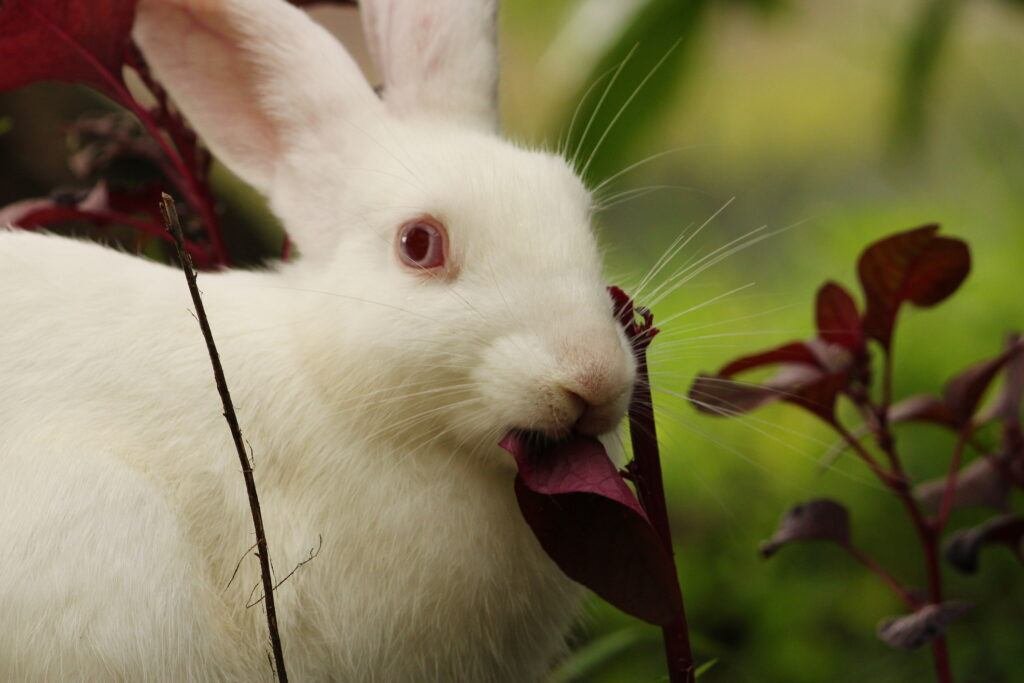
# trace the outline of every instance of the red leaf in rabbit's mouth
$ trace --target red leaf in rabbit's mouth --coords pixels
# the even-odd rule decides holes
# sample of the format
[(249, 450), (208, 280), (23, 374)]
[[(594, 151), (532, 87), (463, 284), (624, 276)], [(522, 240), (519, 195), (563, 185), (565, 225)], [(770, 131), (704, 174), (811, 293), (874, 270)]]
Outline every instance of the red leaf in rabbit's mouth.
[(598, 440), (592, 437), (575, 435), (559, 442), (546, 442), (513, 430), (499, 444), (513, 455), (518, 466), (515, 490), (521, 513), (545, 551), (568, 577), (592, 590), (608, 602), (627, 613), (655, 624), (667, 624), (678, 612), (681, 599), (671, 557), (649, 521), (643, 509)]

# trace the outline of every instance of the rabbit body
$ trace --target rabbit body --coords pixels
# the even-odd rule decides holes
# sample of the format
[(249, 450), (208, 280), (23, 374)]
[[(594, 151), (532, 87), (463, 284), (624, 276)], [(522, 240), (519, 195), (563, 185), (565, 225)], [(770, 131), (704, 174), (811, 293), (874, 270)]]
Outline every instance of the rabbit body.
[[(3, 302), (3, 318), (21, 321), (1, 332), (4, 432), (0, 455), (6, 473), (0, 484), (0, 535), (7, 549), (0, 565), (0, 605), (6, 626), (0, 632), (0, 671), (4, 680), (207, 679), (255, 680), (268, 677), (266, 626), (261, 606), (244, 607), (259, 596), (257, 562), (248, 557), (227, 589), (235, 564), (253, 538), (247, 500), (202, 343), (179, 272), (93, 245), (23, 233), (0, 236), (5, 276), (19, 285)], [(295, 680), (531, 680), (538, 677), (574, 614), (576, 592), (543, 554), (517, 515), (508, 467), (461, 464), (448, 443), (410, 444), (399, 454), (329, 412), (311, 387), (292, 335), (309, 324), (289, 325), (295, 303), (276, 274), (227, 273), (200, 278), (246, 438), (250, 441), (274, 565), (280, 578), (318, 546), (321, 551), (275, 592), (287, 659)], [(357, 367), (329, 369), (334, 378), (363, 376)], [(64, 314), (57, 324), (39, 313), (47, 305)], [(353, 366), (367, 362), (353, 348)]]
[[(393, 100), (378, 101), (345, 52), (301, 12), (277, 0), (142, 0), (135, 32), (143, 51), (218, 156), (265, 195), (300, 247), (303, 258), (267, 271), (202, 273), (199, 282), (252, 459), (276, 578), (295, 572), (275, 592), (286, 661), (293, 680), (394, 681), (524, 681), (540, 679), (558, 655), (577, 612), (580, 592), (545, 555), (518, 512), (513, 492), (514, 466), (496, 443), (509, 428), (609, 432), (623, 414), (634, 372), (627, 341), (612, 317), (589, 224), (589, 196), (563, 160), (514, 147), (493, 135), (493, 2), (472, 0), (368, 2), (363, 11)], [(0, 614), (0, 678), (7, 680), (256, 680), (272, 678), (257, 561), (245, 552), (254, 541), (247, 497), (181, 272), (87, 242), (0, 229), (0, 465)], [(395, 228), (426, 213), (448, 228), (448, 263), (428, 273), (405, 267), (396, 256)], [(424, 30), (432, 37), (423, 71), (406, 74), (388, 61), (388, 47)], [(418, 99), (415, 85), (445, 80), (452, 97), (438, 99), (435, 86)]]

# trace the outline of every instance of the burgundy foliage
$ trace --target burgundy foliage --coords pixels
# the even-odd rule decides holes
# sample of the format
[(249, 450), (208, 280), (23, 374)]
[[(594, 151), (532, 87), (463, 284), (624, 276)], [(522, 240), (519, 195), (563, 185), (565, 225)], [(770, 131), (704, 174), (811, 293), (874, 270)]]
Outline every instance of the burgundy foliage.
[(763, 557), (769, 557), (784, 545), (795, 542), (817, 540), (831, 541), (846, 547), (850, 541), (850, 528), (849, 513), (843, 505), (830, 499), (816, 499), (794, 506), (784, 515), (777, 530), (771, 539), (761, 544), (760, 551)]
[(1012, 513), (992, 518), (975, 527), (958, 531), (950, 535), (945, 547), (945, 554), (948, 561), (959, 570), (965, 573), (975, 573), (978, 569), (980, 550), (987, 545), (1002, 545), (1008, 547), (1023, 564), (1024, 562), (1024, 517)]
[(951, 623), (973, 609), (971, 604), (958, 601), (951, 601), (926, 605), (910, 614), (884, 620), (878, 625), (877, 634), (879, 639), (894, 648), (906, 650), (914, 650), (937, 638), (941, 637)]
[[(622, 611), (662, 627), (671, 683), (693, 683), (695, 672), (681, 590), (678, 581), (660, 467), (660, 459), (647, 372), (646, 349), (657, 333), (650, 310), (635, 307), (631, 298), (618, 287), (609, 287), (614, 315), (623, 327), (637, 360), (637, 378), (630, 410), (630, 431), (634, 459), (620, 472), (597, 439), (576, 434), (557, 442), (513, 431), (500, 444), (514, 456), (518, 469), (515, 488), (519, 509), (545, 551), (567, 576), (586, 586)], [(626, 482), (628, 478), (636, 485), (636, 495)]]
[(866, 309), (863, 320), (864, 334), (878, 341), (886, 348), (890, 346), (897, 315), (902, 304), (908, 302), (920, 307), (934, 306), (957, 290), (970, 271), (970, 255), (966, 244), (961, 240), (938, 236), (939, 225), (931, 224), (891, 236), (873, 244), (863, 252), (858, 262), (858, 274), (865, 295)]
[[(690, 398), (697, 409), (709, 414), (726, 416), (744, 413), (776, 400), (795, 404), (813, 413), (826, 422), (833, 422), (837, 396), (849, 385), (857, 381), (867, 372), (864, 340), (855, 303), (847, 291), (831, 281), (819, 289), (816, 302), (817, 338), (807, 341), (794, 341), (766, 351), (741, 357), (725, 365), (715, 375), (700, 375), (691, 387)], [(737, 374), (768, 367), (776, 368), (776, 374), (760, 384), (735, 381)]]
[[(714, 415), (735, 416), (775, 401), (799, 406), (830, 425), (900, 503), (919, 538), (928, 591), (920, 595), (901, 582), (867, 553), (851, 544), (848, 513), (840, 503), (818, 499), (791, 509), (772, 538), (762, 545), (762, 554), (769, 557), (781, 546), (795, 541), (828, 540), (842, 547), (851, 557), (878, 576), (912, 612), (881, 623), (876, 635), (894, 648), (913, 649), (930, 642), (939, 683), (951, 683), (952, 676), (944, 634), (947, 626), (966, 610), (965, 603), (944, 600), (939, 544), (954, 507), (981, 506), (1006, 511), (1012, 488), (1024, 488), (1024, 431), (1020, 412), (1024, 387), (1024, 345), (1019, 334), (1011, 335), (1000, 354), (974, 364), (949, 379), (941, 394), (920, 394), (892, 401), (893, 339), (900, 309), (906, 302), (919, 307), (935, 306), (956, 291), (970, 270), (970, 253), (964, 241), (939, 235), (937, 225), (927, 225), (882, 239), (866, 248), (857, 263), (864, 304), (863, 313), (848, 291), (832, 281), (819, 288), (815, 305), (816, 337), (737, 358), (712, 374), (697, 377), (688, 395), (697, 410)], [(953, 432), (956, 437), (947, 476), (914, 485), (904, 469), (892, 429), (902, 423), (927, 423)], [(946, 541), (945, 558), (962, 571), (975, 571), (982, 546), (1002, 543), (1024, 558), (1024, 523), (1018, 515), (1002, 515), (971, 529), (950, 534)], [(974, 436), (989, 422), (1002, 426), (998, 445), (987, 449)], [(835, 406), (841, 398), (865, 421), (862, 427), (847, 428)], [(772, 367), (776, 372), (760, 382), (740, 382), (734, 378), (741, 373)], [(1001, 389), (987, 407), (983, 405), (985, 394), (1001, 376)], [(872, 362), (874, 352), (868, 340), (876, 341), (882, 359)], [(969, 448), (978, 453), (972, 461), (963, 463)], [(871, 435), (874, 449), (861, 441)]]
[(36, 82), (51, 80), (85, 84), (97, 89), (117, 100), (123, 87), (122, 71), (135, 13), (136, 0), (6, 0), (0, 4), (0, 61), (5, 67), (0, 73), (0, 92)]
[(599, 442), (591, 437), (576, 436), (561, 442), (531, 444), (528, 437), (512, 432), (500, 444), (515, 457), (518, 467), (515, 489), (520, 510), (546, 552), (570, 578), (588, 587), (604, 599), (627, 613), (655, 624), (667, 624), (678, 611), (675, 570), (670, 557), (636, 498)]
[[(77, 177), (100, 170), (100, 176), (92, 181), (112, 180), (101, 171), (119, 161), (143, 154), (161, 171), (155, 186), (140, 188), (140, 193), (133, 197), (129, 188), (117, 188), (119, 208), (105, 207), (100, 211), (70, 200), (26, 214), (23, 206), (6, 213), (14, 225), (30, 229), (83, 225), (100, 229), (121, 228), (135, 233), (137, 249), (152, 241), (165, 241), (152, 197), (165, 190), (179, 197), (186, 230), (192, 238), (184, 244), (194, 263), (201, 268), (216, 268), (232, 264), (222, 233), (220, 216), (209, 183), (211, 157), (170, 101), (159, 81), (153, 76), (131, 38), (137, 0), (4, 0), (0, 5), (0, 65), (0, 92), (42, 81), (56, 81), (87, 86), (99, 92), (134, 116), (145, 136), (127, 139), (124, 127), (102, 124), (93, 132), (94, 146), (81, 149), (68, 160)], [(156, 104), (149, 108), (126, 87), (124, 69), (131, 69)], [(148, 209), (124, 211), (125, 203)], [(41, 209), (47, 200), (41, 199), (37, 205)], [(337, 0), (333, 4), (355, 4)], [(313, 5), (309, 0), (295, 4)], [(286, 257), (287, 241), (281, 255)]]

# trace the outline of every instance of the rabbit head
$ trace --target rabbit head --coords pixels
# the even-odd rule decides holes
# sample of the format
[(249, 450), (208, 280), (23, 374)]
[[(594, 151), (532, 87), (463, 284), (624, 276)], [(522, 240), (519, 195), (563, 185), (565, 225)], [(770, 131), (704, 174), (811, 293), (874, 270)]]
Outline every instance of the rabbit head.
[(299, 257), (279, 271), (292, 285), (304, 314), (295, 318), (295, 337), (312, 375), (328, 398), (343, 400), (391, 389), (394, 432), (412, 429), (493, 444), (509, 429), (533, 430), (557, 437), (573, 430), (596, 435), (614, 429), (628, 405), (635, 369), (628, 341), (615, 321), (591, 227), (591, 196), (569, 164), (559, 156), (517, 147), (498, 136), (496, 0), (365, 0), (361, 4), (367, 38), (384, 83), (380, 98), (340, 44), (302, 11), (281, 0), (141, 0), (135, 34), (143, 52), (178, 104), (217, 156), (240, 177), (263, 193), (298, 247)]

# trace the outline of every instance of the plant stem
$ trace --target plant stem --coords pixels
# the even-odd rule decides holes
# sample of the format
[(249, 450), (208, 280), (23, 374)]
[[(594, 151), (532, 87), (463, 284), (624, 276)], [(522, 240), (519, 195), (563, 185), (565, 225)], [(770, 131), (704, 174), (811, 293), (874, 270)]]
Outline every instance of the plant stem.
[(934, 527), (936, 534), (941, 534), (947, 523), (955, 500), (957, 478), (965, 446), (973, 434), (973, 430), (969, 422), (959, 433), (950, 462), (939, 510), (934, 521)]
[(271, 641), (277, 678), (280, 683), (288, 683), (281, 641), (278, 628), (274, 595), (274, 584), (271, 572), (270, 557), (251, 461), (246, 452), (242, 435), (207, 315), (197, 284), (195, 273), (190, 256), (184, 247), (184, 239), (173, 199), (164, 192), (160, 207), (167, 231), (172, 235), (191, 296), (209, 355), (217, 388), (223, 405), (224, 413), (241, 465), (255, 533), (260, 565), (269, 635)]
[(178, 152), (168, 141), (162, 130), (151, 113), (140, 105), (124, 84), (119, 74), (114, 74), (91, 53), (74, 40), (60, 25), (31, 3), (24, 3), (23, 7), (51, 31), (56, 37), (79, 55), (95, 72), (107, 95), (134, 114), (160, 148), (174, 171), (171, 178), (196, 212), (206, 227), (217, 261), (228, 266), (229, 260), (220, 235), (219, 222), (207, 192)]
[[(892, 464), (894, 472), (889, 474), (875, 467), (871, 468), (882, 482), (898, 499), (907, 511), (919, 540), (925, 564), (929, 601), (935, 605), (942, 602), (942, 579), (939, 559), (938, 536), (934, 528), (925, 518), (911, 492), (897, 452), (888, 422), (879, 415), (876, 439)], [(953, 682), (945, 636), (939, 636), (931, 641), (931, 645), (937, 681), (941, 683)], [(833, 426), (859, 456), (869, 464), (876, 462), (874, 458), (854, 436), (837, 421)], [(883, 405), (876, 413), (888, 412)]]
[[(646, 356), (646, 343), (649, 338), (641, 342), (637, 339), (633, 339), (633, 348), (637, 363), (637, 377), (629, 413), (630, 435), (634, 460), (631, 471), (637, 488), (638, 497), (652, 525), (666, 547), (675, 569), (675, 561), (665, 498)], [(679, 612), (671, 623), (663, 627), (663, 638), (671, 683), (692, 683), (695, 679), (695, 669), (681, 589), (677, 582)]]
[(919, 605), (918, 601), (907, 591), (906, 587), (872, 557), (862, 550), (851, 544), (847, 543), (841, 546), (858, 562), (881, 579), (906, 605), (910, 609), (916, 609)]

